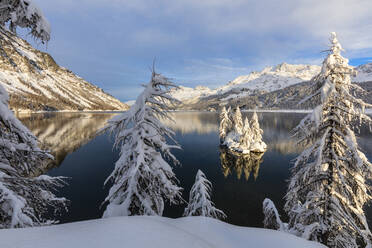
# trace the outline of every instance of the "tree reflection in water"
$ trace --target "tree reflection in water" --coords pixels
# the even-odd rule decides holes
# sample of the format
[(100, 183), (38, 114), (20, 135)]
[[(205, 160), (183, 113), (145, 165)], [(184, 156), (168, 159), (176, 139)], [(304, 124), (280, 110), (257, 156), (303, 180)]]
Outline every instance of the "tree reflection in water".
[(225, 148), (220, 148), (220, 159), (223, 173), (225, 178), (233, 174), (233, 171), (235, 171), (238, 180), (240, 180), (243, 173), (244, 172), (245, 181), (249, 179), (251, 172), (253, 175), (255, 181), (258, 176), (260, 165), (263, 161), (262, 157), (263, 157), (264, 153), (255, 153), (251, 152), (250, 154), (243, 154), (231, 151)]

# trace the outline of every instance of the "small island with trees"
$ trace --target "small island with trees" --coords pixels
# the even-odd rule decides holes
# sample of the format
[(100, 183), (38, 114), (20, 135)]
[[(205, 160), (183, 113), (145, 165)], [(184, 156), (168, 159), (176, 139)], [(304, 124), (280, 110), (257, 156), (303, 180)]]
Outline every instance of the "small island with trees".
[(267, 145), (262, 141), (262, 137), (263, 131), (260, 127), (257, 114), (254, 110), (251, 120), (249, 121), (247, 117), (243, 120), (241, 112), (239, 106), (233, 112), (230, 107), (227, 110), (223, 105), (220, 115), (220, 123), (219, 130), (220, 142), (221, 146), (227, 148), (232, 151), (244, 154), (247, 154), (251, 152), (262, 153), (266, 151)]

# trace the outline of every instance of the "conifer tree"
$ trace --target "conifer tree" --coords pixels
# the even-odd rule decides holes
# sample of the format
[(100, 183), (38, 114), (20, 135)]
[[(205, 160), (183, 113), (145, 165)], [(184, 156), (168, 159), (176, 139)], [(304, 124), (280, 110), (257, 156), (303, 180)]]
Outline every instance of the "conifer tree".
[(195, 182), (190, 192), (189, 202), (184, 212), (184, 216), (202, 216), (216, 218), (227, 218), (223, 211), (219, 210), (220, 209), (215, 208), (214, 204), (211, 200), (211, 196), (210, 196), (212, 189), (212, 185), (210, 181), (206, 178), (204, 173), (199, 169), (196, 175)]
[(241, 112), (239, 106), (237, 106), (233, 119), (233, 123), (235, 132), (239, 135), (241, 135), (243, 132), (243, 122)]
[(320, 100), (320, 105), (314, 109), (313, 113), (304, 118), (295, 130), (300, 142), (306, 146), (305, 150), (296, 158), (286, 196), (285, 210), (289, 216), (288, 231), (304, 238), (321, 242), (329, 247), (345, 248), (362, 247), (372, 247), (371, 242), (372, 236), (362, 207), (371, 199), (371, 188), (368, 182), (371, 178), (372, 172), (372, 165), (359, 149), (352, 127), (358, 123), (371, 123), (371, 118), (366, 115), (364, 110), (367, 105), (360, 99), (351, 94), (351, 89), (364, 93), (363, 89), (357, 85), (351, 83), (351, 77), (355, 72), (353, 68), (348, 65), (348, 60), (341, 56), (342, 48), (335, 33), (331, 33), (331, 47), (328, 55), (324, 61), (321, 72), (312, 80), (315, 90), (313, 94), (305, 100), (316, 99)]
[(313, 97), (319, 97), (321, 102), (319, 106), (314, 109), (313, 113), (302, 120), (296, 130), (301, 142), (309, 146), (296, 159), (292, 172), (292, 177), (287, 191), (285, 209), (290, 218), (289, 227), (295, 230), (300, 234), (312, 240), (320, 241), (330, 247), (357, 247), (361, 243), (371, 248), (371, 235), (363, 209), (364, 205), (371, 199), (370, 186), (367, 182), (371, 178), (372, 166), (365, 156), (359, 149), (352, 127), (358, 122), (364, 122), (371, 123), (371, 119), (364, 112), (366, 104), (352, 95), (350, 91), (352, 88), (363, 93), (364, 90), (355, 84), (351, 84), (351, 77), (355, 72), (352, 67), (348, 65), (348, 60), (341, 56), (342, 48), (335, 33), (331, 33), (331, 48), (329, 54), (323, 63), (321, 72), (312, 80), (320, 87), (314, 92)]
[(262, 137), (263, 131), (260, 127), (257, 114), (255, 110), (254, 112), (251, 120), (251, 150), (254, 151), (261, 152), (265, 151), (267, 146), (266, 145), (262, 140)]
[[(164, 207), (164, 200), (176, 205), (181, 198), (181, 189), (177, 184), (178, 181), (168, 161), (178, 164), (178, 159), (169, 151), (173, 148), (179, 149), (180, 148), (173, 138), (174, 132), (159, 120), (163, 118), (172, 120), (167, 110), (171, 109), (169, 105), (177, 101), (169, 95), (170, 89), (176, 86), (165, 77), (153, 71), (150, 82), (146, 85), (144, 90), (138, 97), (135, 104), (129, 110), (110, 121), (107, 128), (115, 133), (115, 146), (120, 148), (120, 159), (116, 162), (114, 170), (105, 183), (112, 179), (113, 184), (105, 200), (108, 204), (103, 217), (137, 215), (162, 215)], [(176, 144), (172, 145), (167, 143), (166, 138), (172, 140)]]
[[(66, 207), (66, 199), (56, 197), (52, 191), (63, 185), (63, 178), (58, 177), (54, 178), (44, 175), (36, 177), (33, 176), (43, 165), (53, 158), (49, 153), (40, 149), (36, 138), (14, 115), (8, 108), (9, 97), (4, 87), (0, 85), (0, 228), (30, 227), (55, 223), (55, 221), (47, 216), (51, 210), (57, 211)], [(29, 0), (23, 0), (15, 1), (8, 0), (0, 2), (0, 30), (8, 21), (13, 32), (17, 26), (28, 28), (33, 36), (43, 42), (49, 40), (49, 25), (37, 7)]]
[(230, 107), (229, 110), (226, 110), (225, 106), (223, 106), (223, 107), (220, 114), (220, 119), (219, 134), (221, 143), (223, 142), (226, 137), (227, 133), (230, 131), (232, 124), (232, 123), (229, 116), (230, 114), (229, 115)]
[(244, 123), (243, 131), (241, 139), (241, 145), (244, 149), (248, 150), (250, 147), (252, 136), (250, 125), (247, 117), (246, 116)]

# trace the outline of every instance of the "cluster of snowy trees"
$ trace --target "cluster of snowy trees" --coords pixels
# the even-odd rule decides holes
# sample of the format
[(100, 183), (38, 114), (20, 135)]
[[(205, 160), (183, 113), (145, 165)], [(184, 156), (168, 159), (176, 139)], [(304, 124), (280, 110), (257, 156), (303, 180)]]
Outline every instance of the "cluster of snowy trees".
[(305, 145), (305, 150), (296, 158), (285, 199), (286, 201), (284, 209), (289, 218), (288, 223), (283, 223), (273, 203), (268, 199), (264, 200), (265, 226), (286, 231), (310, 240), (318, 241), (330, 247), (350, 248), (355, 247), (372, 247), (372, 236), (363, 209), (366, 203), (372, 199), (370, 183), (372, 172), (372, 165), (358, 147), (357, 141), (352, 127), (358, 124), (366, 123), (371, 125), (372, 121), (370, 117), (365, 114), (365, 107), (370, 106), (351, 94), (351, 89), (362, 92), (364, 91), (359, 86), (351, 83), (350, 76), (356, 73), (352, 67), (348, 65), (348, 60), (341, 55), (342, 48), (335, 33), (331, 33), (331, 47), (328, 55), (324, 61), (320, 74), (312, 78), (314, 91), (305, 101), (316, 98), (320, 103), (313, 112), (303, 119), (295, 130), (300, 143)]
[[(53, 158), (48, 152), (40, 149), (36, 138), (14, 115), (10, 110), (8, 106), (9, 97), (4, 87), (0, 85), (0, 199), (0, 228), (7, 228), (24, 227), (45, 225), (57, 222), (50, 217), (50, 212), (54, 212), (66, 208), (67, 199), (54, 196), (53, 191), (64, 184), (63, 178), (58, 177), (54, 178), (44, 175), (35, 177), (36, 171)], [(14, 32), (17, 26), (28, 28), (33, 36), (43, 42), (49, 41), (50, 35), (49, 25), (39, 10), (28, 0), (6, 0), (0, 2), (0, 21), (3, 26), (9, 22), (10, 29)]]
[[(171, 104), (177, 101), (169, 93), (172, 88), (176, 87), (170, 80), (153, 70), (150, 82), (146, 85), (144, 90), (138, 97), (134, 105), (126, 112), (109, 121), (106, 130), (110, 130), (115, 136), (115, 146), (120, 149), (120, 159), (116, 162), (114, 170), (105, 182), (113, 181), (113, 184), (105, 201), (107, 205), (103, 217), (138, 215), (163, 215), (165, 201), (171, 204), (177, 204), (184, 201), (181, 197), (181, 188), (169, 162), (176, 165), (179, 163), (175, 156), (171, 153), (171, 149), (181, 149), (173, 137), (174, 132), (161, 122), (161, 119), (171, 119), (169, 112)], [(185, 210), (184, 216), (197, 215), (219, 218), (225, 217), (223, 212), (215, 208), (211, 200), (211, 184), (202, 172), (197, 172), (195, 184), (191, 189), (189, 203)], [(166, 143), (168, 138), (173, 144)]]
[(262, 137), (263, 131), (260, 127), (257, 114), (258, 113), (254, 112), (250, 121), (246, 117), (243, 123), (242, 115), (239, 106), (237, 106), (236, 110), (233, 112), (229, 106), (228, 110), (224, 105), (220, 114), (220, 122), (219, 133), (221, 145), (226, 147), (232, 150), (243, 153), (256, 152), (264, 152), (267, 148), (266, 144), (262, 141)]

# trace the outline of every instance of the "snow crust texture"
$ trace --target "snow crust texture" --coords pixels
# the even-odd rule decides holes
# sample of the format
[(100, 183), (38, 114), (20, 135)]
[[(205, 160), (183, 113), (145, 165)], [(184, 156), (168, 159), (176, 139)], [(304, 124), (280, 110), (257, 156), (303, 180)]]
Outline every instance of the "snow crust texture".
[(162, 217), (146, 216), (133, 216), (129, 217), (118, 217), (51, 226), (34, 228), (2, 230), (0, 233), (0, 247), (5, 248), (29, 248), (37, 246), (39, 248), (80, 248), (84, 247), (95, 248), (149, 247), (156, 248), (189, 248), (193, 247), (202, 248), (302, 248), (324, 248), (326, 247), (318, 243), (312, 242), (284, 233), (272, 230), (255, 228), (240, 227), (231, 225), (211, 218), (201, 217), (190, 217), (175, 219), (170, 219)]

